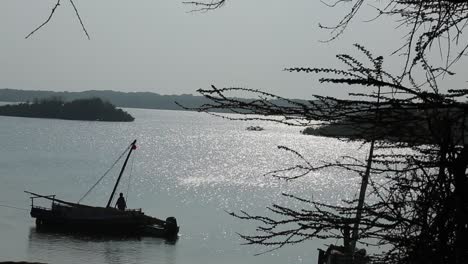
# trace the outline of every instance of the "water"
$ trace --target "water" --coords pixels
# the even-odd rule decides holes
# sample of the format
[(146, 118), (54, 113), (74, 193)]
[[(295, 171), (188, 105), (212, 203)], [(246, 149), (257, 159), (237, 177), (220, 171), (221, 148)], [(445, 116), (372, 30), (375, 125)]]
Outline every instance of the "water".
[[(137, 118), (133, 123), (109, 123), (9, 117), (0, 117), (0, 253), (0, 261), (35, 261), (51, 263), (162, 263), (167, 264), (204, 263), (316, 263), (318, 248), (325, 248), (322, 241), (310, 241), (257, 256), (254, 254), (269, 250), (263, 247), (241, 245), (242, 241), (236, 233), (253, 234), (257, 223), (239, 220), (228, 215), (226, 211), (245, 211), (255, 214), (268, 214), (266, 207), (274, 203), (296, 207), (304, 206), (280, 196), (283, 192), (326, 201), (334, 201), (357, 194), (357, 176), (334, 170), (314, 174), (293, 182), (287, 182), (262, 175), (272, 170), (284, 168), (301, 162), (295, 156), (277, 149), (277, 145), (285, 145), (302, 153), (314, 164), (333, 160), (342, 155), (351, 155), (361, 158), (366, 156), (367, 149), (357, 144), (344, 143), (334, 139), (301, 135), (298, 128), (271, 123), (230, 121), (201, 113), (176, 111), (125, 109)], [(118, 190), (127, 195), (127, 203), (130, 208), (143, 208), (145, 213), (161, 218), (175, 215), (181, 227), (180, 236), (175, 244), (159, 238), (119, 239), (71, 236), (36, 232), (33, 219), (29, 215), (29, 197), (22, 191), (27, 190), (43, 194), (56, 194), (59, 199), (78, 201), (109, 167), (134, 138), (138, 146)], [(118, 173), (119, 165), (82, 202), (87, 204), (105, 206)], [(265, 131), (246, 131), (249, 125), (261, 125)], [(18, 207), (10, 208), (3, 205)]]

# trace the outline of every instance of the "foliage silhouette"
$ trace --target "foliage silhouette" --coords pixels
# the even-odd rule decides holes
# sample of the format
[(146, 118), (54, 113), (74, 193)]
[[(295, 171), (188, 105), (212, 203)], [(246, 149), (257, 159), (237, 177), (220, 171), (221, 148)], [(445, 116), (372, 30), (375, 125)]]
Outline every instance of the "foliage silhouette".
[[(368, 62), (363, 62), (345, 54), (336, 57), (349, 67), (345, 70), (317, 68), (291, 68), (286, 70), (324, 75), (320, 82), (370, 88), (368, 93), (350, 93), (351, 99), (343, 100), (331, 97), (315, 95), (308, 103), (299, 103), (292, 107), (282, 107), (269, 103), (268, 98), (283, 99), (258, 90), (241, 88), (213, 88), (199, 91), (213, 101), (199, 110), (227, 108), (240, 112), (248, 110), (265, 117), (245, 117), (245, 119), (261, 119), (292, 125), (309, 126), (317, 120), (326, 125), (334, 124), (347, 125), (355, 133), (355, 137), (376, 145), (377, 152), (367, 158), (368, 164), (372, 164), (370, 183), (372, 187), (368, 195), (361, 218), (353, 218), (358, 212), (355, 200), (344, 201), (346, 206), (337, 206), (290, 195), (285, 196), (304, 202), (310, 209), (297, 210), (276, 204), (269, 208), (274, 216), (256, 216), (244, 212), (231, 214), (240, 218), (259, 221), (258, 234), (241, 236), (249, 243), (280, 247), (314, 238), (344, 238), (344, 234), (330, 231), (344, 230), (351, 224), (359, 223), (359, 242), (387, 247), (373, 255), (376, 263), (464, 263), (468, 257), (468, 250), (462, 246), (468, 243), (468, 186), (466, 172), (468, 161), (468, 150), (465, 140), (466, 103), (460, 103), (467, 94), (467, 89), (450, 90), (446, 93), (440, 93), (437, 80), (440, 76), (451, 75), (450, 67), (465, 55), (468, 45), (462, 35), (468, 19), (468, 0), (426, 0), (408, 1), (380, 1), (381, 8), (377, 7), (377, 18), (384, 16), (396, 17), (401, 27), (408, 30), (402, 46), (393, 52), (406, 56), (406, 61), (399, 75), (391, 75), (382, 69), (383, 57), (374, 57), (363, 47), (357, 46)], [(337, 167), (364, 176), (367, 164), (346, 156), (336, 161), (315, 166), (299, 153), (286, 147), (279, 147), (296, 155), (302, 163), (292, 167), (272, 172), (273, 176), (286, 179), (296, 179), (305, 176), (314, 171)], [(342, 34), (364, 4), (364, 0), (337, 0), (330, 7), (346, 3), (352, 4), (350, 10), (336, 25), (322, 28), (331, 29), (331, 41)], [(235, 91), (249, 92), (258, 96), (258, 100), (248, 104), (234, 100), (228, 94)], [(216, 9), (225, 4), (226, 0), (196, 2), (202, 12)], [(443, 62), (436, 66), (431, 65), (431, 49), (437, 45)], [(416, 69), (421, 69), (424, 77), (422, 81), (417, 82)], [(272, 118), (271, 115), (281, 115), (281, 119)]]
[[(430, 91), (422, 90), (413, 83), (406, 85), (398, 78), (383, 69), (383, 58), (372, 54), (362, 46), (355, 45), (364, 59), (358, 59), (342, 53), (336, 57), (348, 68), (342, 69), (312, 68), (290, 68), (285, 70), (293, 72), (302, 72), (322, 75), (321, 82), (342, 85), (366, 87), (371, 90), (367, 93), (351, 94), (351, 99), (344, 100), (330, 97), (315, 95), (313, 99), (304, 104), (257, 90), (236, 87), (201, 89), (200, 93), (210, 99), (211, 103), (203, 105), (199, 110), (206, 111), (223, 108), (240, 113), (247, 111), (260, 116), (246, 115), (240, 117), (222, 116), (229, 119), (267, 120), (295, 126), (315, 126), (345, 122), (356, 131), (363, 144), (375, 142), (375, 152), (367, 160), (372, 163), (369, 180), (370, 188), (359, 218), (355, 217), (358, 208), (356, 199), (343, 200), (341, 204), (320, 202), (290, 194), (282, 194), (287, 198), (304, 203), (304, 209), (295, 209), (276, 204), (269, 207), (270, 215), (256, 215), (243, 211), (231, 213), (234, 217), (259, 222), (256, 234), (240, 234), (247, 244), (260, 244), (275, 249), (313, 239), (343, 239), (345, 235), (341, 231), (357, 223), (359, 227), (357, 237), (360, 243), (373, 249), (372, 260), (376, 263), (463, 263), (468, 257), (466, 247), (468, 235), (467, 220), (468, 199), (466, 170), (468, 163), (468, 147), (465, 143), (465, 125), (467, 105), (457, 100), (468, 94), (467, 90), (452, 90), (443, 95), (436, 89)], [(278, 147), (298, 157), (299, 163), (295, 166), (271, 172), (271, 176), (287, 180), (297, 179), (321, 170), (342, 169), (350, 175), (364, 175), (368, 167), (366, 163), (351, 157), (346, 157), (316, 165), (301, 154), (285, 146)], [(250, 102), (240, 101), (229, 95), (240, 91), (259, 98)], [(396, 131), (399, 127), (412, 123), (427, 129)], [(273, 104), (271, 99), (283, 100), (291, 106)], [(383, 140), (391, 136), (393, 141)]]

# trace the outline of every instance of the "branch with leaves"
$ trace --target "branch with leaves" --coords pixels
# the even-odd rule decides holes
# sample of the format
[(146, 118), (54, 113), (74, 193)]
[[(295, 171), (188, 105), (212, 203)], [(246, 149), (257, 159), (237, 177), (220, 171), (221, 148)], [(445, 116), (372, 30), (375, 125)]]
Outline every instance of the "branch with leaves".
[[(229, 119), (244, 120), (267, 120), (295, 126), (322, 126), (345, 125), (353, 129), (354, 135), (343, 140), (359, 140), (363, 143), (375, 141), (376, 150), (373, 155), (369, 181), (371, 186), (362, 209), (359, 225), (358, 238), (361, 245), (384, 248), (373, 253), (372, 260), (376, 263), (453, 263), (461, 264), (466, 257), (466, 251), (463, 247), (468, 241), (468, 229), (466, 225), (468, 218), (467, 176), (465, 172), (468, 167), (468, 147), (465, 143), (465, 121), (467, 117), (468, 105), (459, 101), (467, 94), (467, 90), (456, 90), (443, 94), (433, 86), (423, 89), (414, 80), (405, 85), (401, 79), (384, 70), (382, 57), (373, 55), (361, 45), (355, 45), (363, 60), (343, 53), (336, 57), (346, 66), (342, 69), (312, 68), (287, 68), (288, 71), (322, 75), (320, 82), (371, 89), (369, 93), (350, 93), (350, 99), (340, 99), (315, 95), (314, 100), (302, 101), (288, 99), (264, 92), (246, 88), (218, 88), (214, 86), (198, 91), (211, 101), (197, 110), (206, 111), (225, 109), (238, 114), (217, 114)], [(240, 234), (247, 244), (257, 244), (269, 247), (268, 251), (312, 239), (344, 239), (346, 229), (356, 221), (357, 199), (342, 200), (340, 206), (333, 202), (325, 203), (288, 194), (282, 194), (286, 198), (303, 203), (303, 209), (295, 209), (279, 204), (268, 207), (268, 215), (257, 215), (242, 211), (229, 213), (236, 217), (258, 223), (257, 234)], [(311, 162), (300, 153), (285, 146), (278, 148), (296, 156), (299, 162), (293, 166), (273, 171), (268, 174), (280, 179), (294, 180), (331, 169), (344, 171), (346, 175), (363, 177), (368, 168), (367, 164), (354, 157), (343, 157), (334, 161)], [(231, 96), (237, 92), (252, 95), (249, 100)], [(375, 92), (377, 88), (381, 90), (379, 97)], [(345, 242), (342, 248), (345, 252), (347, 247)]]

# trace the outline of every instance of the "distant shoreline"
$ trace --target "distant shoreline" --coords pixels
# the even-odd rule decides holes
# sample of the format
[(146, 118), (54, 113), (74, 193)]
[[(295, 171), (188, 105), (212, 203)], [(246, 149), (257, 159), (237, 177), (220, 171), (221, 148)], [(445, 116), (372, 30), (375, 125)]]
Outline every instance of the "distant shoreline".
[(92, 98), (99, 98), (112, 104), (118, 107), (125, 108), (155, 109), (170, 110), (187, 110), (175, 103), (176, 102), (189, 109), (198, 107), (209, 102), (209, 100), (202, 96), (194, 96), (189, 94), (175, 95), (161, 95), (156, 93), (146, 92), (120, 92), (108, 90), (98, 91), (100, 90), (91, 90), (80, 92), (62, 92), (48, 91), (30, 90), (8, 89), (0, 89), (0, 101), (5, 102), (31, 102), (35, 100), (40, 100), (53, 97), (58, 98), (66, 102), (79, 99)]
[[(191, 94), (171, 95), (161, 95), (157, 93), (149, 92), (123, 92), (108, 90), (89, 90), (80, 92), (54, 91), (30, 90), (25, 90), (4, 88), (0, 90), (0, 101), (9, 102), (23, 102), (32, 101), (36, 99), (40, 100), (53, 97), (66, 101), (88, 98), (99, 98), (121, 108), (157, 109), (162, 110), (196, 111), (204, 105), (213, 103), (214, 102), (203, 96), (195, 96)], [(233, 111), (226, 109), (211, 109), (210, 112), (229, 113), (233, 113)], [(272, 99), (271, 102), (280, 105), (289, 104), (282, 99)], [(299, 99), (291, 99), (300, 103), (308, 104), (308, 101)], [(245, 102), (249, 102), (255, 99), (235, 98), (241, 100), (245, 100)]]
[(121, 109), (117, 109), (113, 104), (104, 101), (98, 98), (79, 99), (67, 102), (61, 100), (57, 98), (49, 98), (47, 99), (36, 99), (31, 103), (8, 104), (0, 106), (0, 115), (5, 116), (25, 117), (34, 118), (46, 118), (70, 120), (91, 121), (120, 122), (129, 122), (134, 121), (134, 117)]
[(8, 261), (4, 262), (0, 262), (0, 264), (45, 264), (47, 263), (40, 262), (36, 262), (20, 261)]

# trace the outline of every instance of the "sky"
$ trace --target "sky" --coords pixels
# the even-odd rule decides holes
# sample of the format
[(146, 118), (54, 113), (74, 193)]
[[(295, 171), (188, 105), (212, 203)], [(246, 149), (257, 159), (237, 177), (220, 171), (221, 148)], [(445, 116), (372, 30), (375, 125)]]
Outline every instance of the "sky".
[[(316, 0), (230, 0), (223, 8), (210, 12), (190, 12), (194, 7), (182, 4), (182, 0), (138, 0), (134, 1), (112, 0), (74, 0), (92, 40), (86, 38), (69, 2), (63, 0), (50, 23), (28, 39), (23, 38), (47, 18), (54, 4), (55, 0), (0, 0), (0, 88), (64, 91), (111, 90), (130, 92), (145, 91), (163, 94), (195, 94), (198, 88), (209, 88), (212, 84), (218, 87), (241, 87), (257, 89), (291, 98), (309, 99), (314, 94), (343, 97), (350, 91), (339, 87), (331, 87), (317, 83), (318, 77), (310, 74), (284, 72), (285, 67), (333, 67), (338, 65), (334, 56), (339, 53), (357, 54), (351, 44), (359, 43), (364, 45), (375, 54), (386, 56), (386, 66), (397, 73), (402, 61), (401, 57), (390, 55), (402, 42), (404, 28), (396, 29), (397, 23), (384, 18), (372, 23), (364, 22), (374, 17), (376, 11), (366, 6), (351, 24), (343, 36), (331, 42), (322, 42), (330, 37), (330, 32), (319, 28), (318, 24), (333, 25), (348, 11), (349, 5), (331, 8)], [(451, 88), (460, 88), (467, 83), (459, 78), (450, 80)]]

